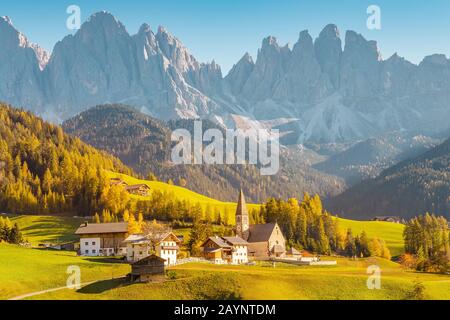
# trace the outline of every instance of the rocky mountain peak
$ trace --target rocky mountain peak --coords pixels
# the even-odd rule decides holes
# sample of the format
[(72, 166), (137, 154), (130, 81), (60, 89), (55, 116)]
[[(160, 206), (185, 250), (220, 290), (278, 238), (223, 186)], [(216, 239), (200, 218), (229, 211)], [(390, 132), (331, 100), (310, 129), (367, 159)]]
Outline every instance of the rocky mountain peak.
[(12, 26), (13, 25), (12, 23), (12, 19), (11, 21), (10, 17), (6, 16), (1, 16), (0, 19), (0, 23), (6, 23)]
[(150, 25), (146, 23), (143, 23), (140, 27), (138, 33), (139, 34), (145, 34), (151, 32), (152, 32)]
[(262, 44), (262, 49), (269, 47), (272, 47), (279, 48), (278, 41), (277, 43), (277, 38), (273, 36), (269, 36), (265, 38), (264, 37)]
[(443, 66), (447, 67), (449, 65), (449, 61), (446, 56), (447, 55), (441, 54), (433, 54), (435, 55), (430, 55), (425, 57), (421, 63), (420, 65), (423, 66)]
[(314, 51), (313, 40), (308, 31), (309, 30), (305, 30), (300, 32), (298, 42), (294, 45), (293, 49), (293, 53), (300, 52), (307, 52), (310, 54), (314, 55)]
[(332, 24), (329, 24), (322, 30), (318, 37), (315, 41), (314, 46), (317, 59), (320, 65), (322, 70), (329, 78), (335, 88), (339, 88), (339, 67), (341, 62), (342, 50), (342, 42), (340, 38), (340, 33), (336, 25)]

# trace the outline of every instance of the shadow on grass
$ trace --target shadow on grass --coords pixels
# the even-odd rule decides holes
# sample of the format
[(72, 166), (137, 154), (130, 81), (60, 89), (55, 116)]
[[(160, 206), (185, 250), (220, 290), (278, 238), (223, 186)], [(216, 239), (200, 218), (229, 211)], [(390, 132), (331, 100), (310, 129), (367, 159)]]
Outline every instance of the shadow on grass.
[(130, 285), (132, 283), (130, 283), (125, 279), (127, 278), (117, 278), (119, 279), (114, 279), (101, 281), (90, 284), (84, 287), (77, 291), (78, 293), (85, 294), (100, 294), (113, 289), (125, 287)]
[(97, 257), (93, 258), (89, 257), (83, 257), (83, 260), (86, 261), (94, 263), (109, 264), (126, 264), (126, 262), (123, 258), (107, 257)]

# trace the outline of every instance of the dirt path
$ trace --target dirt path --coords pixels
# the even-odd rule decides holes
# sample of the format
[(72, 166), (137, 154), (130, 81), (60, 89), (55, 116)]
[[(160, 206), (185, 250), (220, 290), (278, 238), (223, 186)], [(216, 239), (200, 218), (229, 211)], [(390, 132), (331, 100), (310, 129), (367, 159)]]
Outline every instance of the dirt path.
[[(15, 297), (8, 299), (9, 300), (22, 300), (31, 297), (47, 293), (68, 289), (67, 286), (62, 287), (56, 288), (30, 293), (26, 294), (25, 294)], [(86, 286), (94, 283), (98, 281), (91, 281), (93, 282), (84, 283), (79, 286), (84, 287)]]

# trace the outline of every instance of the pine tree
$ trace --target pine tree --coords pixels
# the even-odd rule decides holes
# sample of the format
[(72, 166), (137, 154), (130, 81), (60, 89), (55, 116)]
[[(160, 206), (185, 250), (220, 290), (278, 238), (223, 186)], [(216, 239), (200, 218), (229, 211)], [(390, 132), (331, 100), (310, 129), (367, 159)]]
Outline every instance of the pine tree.
[(98, 213), (96, 212), (93, 218), (93, 222), (97, 224), (101, 223), (100, 222), (100, 217)]

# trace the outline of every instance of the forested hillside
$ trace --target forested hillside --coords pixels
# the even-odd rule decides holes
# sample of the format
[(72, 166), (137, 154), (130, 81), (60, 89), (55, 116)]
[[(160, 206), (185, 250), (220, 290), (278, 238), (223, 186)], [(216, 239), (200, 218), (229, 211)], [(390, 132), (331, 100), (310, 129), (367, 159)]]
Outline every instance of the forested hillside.
[[(174, 165), (170, 162), (171, 150), (170, 134), (172, 129), (185, 128), (191, 131), (193, 122), (189, 120), (172, 121), (167, 123), (156, 120), (129, 107), (121, 105), (103, 105), (91, 109), (67, 121), (63, 125), (64, 130), (97, 148), (104, 150), (119, 158), (126, 164), (146, 178), (154, 174), (162, 181), (167, 181), (171, 180), (176, 184), (222, 201), (234, 201), (241, 187), (252, 202), (262, 202), (271, 197), (280, 197), (286, 199), (293, 196), (301, 198), (304, 192), (318, 193), (325, 198), (335, 195), (343, 191), (345, 186), (342, 180), (333, 176), (322, 173), (310, 167), (310, 158), (314, 156), (295, 149), (283, 149), (280, 164), (280, 172), (273, 176), (261, 176), (259, 167), (250, 165)], [(203, 121), (204, 130), (214, 126), (211, 122)]]
[(78, 138), (74, 138), (64, 133), (61, 127), (50, 124), (26, 111), (15, 109), (6, 105), (0, 104), (0, 211), (14, 213), (25, 213), (42, 214), (72, 212), (81, 215), (87, 215), (91, 214), (100, 208), (101, 196), (103, 191), (110, 184), (103, 170), (108, 170), (130, 174), (132, 170), (123, 165), (121, 161), (103, 152), (98, 151), (82, 142)]
[(418, 157), (402, 162), (395, 166), (382, 172), (378, 178), (365, 181), (348, 190), (330, 201), (329, 206), (332, 212), (341, 214), (346, 217), (371, 218), (377, 215), (395, 215), (408, 218), (429, 212), (449, 218), (450, 214), (450, 139), (442, 144)]

